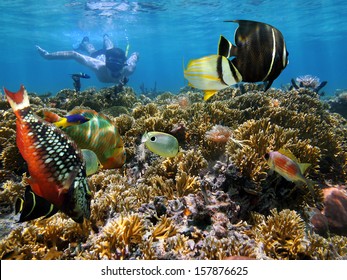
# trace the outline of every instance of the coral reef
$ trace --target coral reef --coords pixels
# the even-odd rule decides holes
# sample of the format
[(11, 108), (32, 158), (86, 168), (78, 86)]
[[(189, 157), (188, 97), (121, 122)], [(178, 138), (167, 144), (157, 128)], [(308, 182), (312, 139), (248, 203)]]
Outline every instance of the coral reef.
[[(309, 86), (303, 86), (290, 90), (270, 89), (264, 93), (262, 84), (242, 84), (242, 86), (225, 89), (204, 103), (200, 91), (185, 87), (177, 94), (166, 92), (150, 96), (138, 95), (129, 87), (118, 88), (112, 87), (99, 90), (91, 89), (78, 93), (64, 88), (55, 95), (39, 97), (32, 93), (29, 98), (33, 108), (38, 115), (48, 109), (61, 115), (77, 106), (94, 109), (107, 115), (118, 128), (125, 145), (127, 160), (122, 169), (100, 170), (88, 178), (92, 194), (90, 220), (81, 225), (75, 223), (64, 214), (58, 213), (51, 217), (17, 224), (13, 206), (17, 197), (22, 195), (26, 185), (27, 167), (15, 144), (16, 128), (14, 115), (6, 102), (0, 101), (0, 174), (0, 222), (2, 226), (0, 237), (0, 259), (342, 259), (347, 257), (346, 240), (346, 207), (345, 183), (347, 179), (346, 119), (329, 111), (329, 104), (321, 100), (315, 89)], [(276, 174), (271, 174), (264, 155), (280, 148), (288, 149), (303, 163), (311, 163), (310, 168), (305, 176), (314, 181), (314, 194), (310, 192), (306, 185), (298, 186)], [(148, 131), (159, 131), (172, 134), (179, 140), (180, 152), (174, 158), (163, 158), (150, 152), (141, 145), (141, 136)]]
[(330, 99), (327, 101), (330, 106), (330, 111), (337, 113), (338, 113), (346, 119), (347, 119), (347, 90), (337, 90), (335, 93), (335, 98), (331, 99)]

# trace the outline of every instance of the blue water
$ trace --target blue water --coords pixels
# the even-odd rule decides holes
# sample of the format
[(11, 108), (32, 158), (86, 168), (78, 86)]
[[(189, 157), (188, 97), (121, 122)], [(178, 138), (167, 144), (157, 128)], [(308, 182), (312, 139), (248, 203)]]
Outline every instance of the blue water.
[[(215, 53), (220, 33), (232, 41), (237, 24), (222, 22), (229, 19), (246, 19), (266, 22), (278, 28), (284, 35), (289, 53), (289, 64), (273, 84), (276, 87), (289, 83), (291, 78), (308, 74), (318, 76), (321, 81), (327, 80), (326, 93), (333, 95), (336, 89), (347, 89), (347, 56), (346, 52), (347, 38), (347, 5), (345, 0), (315, 0), (310, 1), (300, 0), (282, 1), (266, 0), (236, 1), (197, 0), (123, 1), (81, 1), (46, 0), (42, 1), (32, 0), (0, 0), (0, 44), (1, 48), (0, 57), (1, 66), (0, 75), (0, 87), (4, 86), (14, 91), (18, 89), (20, 84), (24, 84), (28, 90), (43, 94), (49, 92), (54, 94), (64, 88), (73, 88), (71, 79), (67, 74), (81, 71), (91, 75), (91, 80), (82, 80), (82, 90), (91, 87), (99, 88), (112, 85), (100, 83), (91, 71), (73, 61), (48, 61), (39, 56), (34, 45), (39, 45), (48, 51), (69, 50), (87, 34), (96, 47), (102, 47), (102, 35), (108, 33), (117, 45), (123, 48), (130, 43), (130, 52), (137, 51), (141, 54), (136, 71), (130, 78), (129, 84), (139, 93), (141, 84), (150, 89), (156, 85), (158, 91), (169, 91), (176, 92), (188, 83), (183, 76), (183, 63), (191, 59)], [(87, 2), (91, 3), (91, 8), (87, 8)]]

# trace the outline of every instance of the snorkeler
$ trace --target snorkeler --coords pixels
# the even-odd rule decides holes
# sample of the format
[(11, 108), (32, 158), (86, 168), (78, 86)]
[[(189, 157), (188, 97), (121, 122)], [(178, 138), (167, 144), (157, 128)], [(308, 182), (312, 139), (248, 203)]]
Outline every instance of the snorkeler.
[(139, 52), (133, 52), (127, 60), (126, 54), (122, 49), (114, 47), (114, 46), (106, 33), (104, 36), (103, 49), (97, 51), (89, 41), (89, 37), (84, 37), (78, 49), (87, 52), (89, 55), (84, 55), (74, 50), (72, 51), (59, 51), (50, 53), (38, 46), (36, 46), (41, 56), (49, 60), (59, 60), (72, 59), (88, 67), (95, 72), (96, 75), (99, 80), (104, 83), (115, 83), (124, 85), (128, 82), (128, 77), (135, 71), (136, 65), (139, 58)]

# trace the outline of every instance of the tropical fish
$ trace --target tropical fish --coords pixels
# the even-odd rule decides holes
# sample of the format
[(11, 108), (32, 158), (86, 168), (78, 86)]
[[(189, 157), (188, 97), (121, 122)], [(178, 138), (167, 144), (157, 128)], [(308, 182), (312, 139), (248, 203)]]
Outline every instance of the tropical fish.
[(103, 168), (107, 169), (120, 168), (124, 163), (126, 159), (126, 156), (123, 143), (118, 130), (106, 116), (93, 110), (79, 109), (74, 109), (65, 117), (60, 117), (56, 114), (51, 112), (44, 112), (45, 120), (52, 122), (59, 127), (76, 142), (79, 148), (92, 150), (97, 156)]
[[(204, 57), (190, 61), (184, 73), (185, 77), (191, 86), (205, 91), (204, 99), (206, 100), (212, 96), (218, 91), (238, 82), (266, 82), (266, 86), (265, 90), (269, 89), (271, 85), (288, 63), (288, 54), (282, 33), (274, 27), (268, 24), (260, 22), (245, 20), (231, 20), (225, 22), (236, 22), (240, 26), (236, 29), (235, 36), (235, 46), (221, 35), (218, 46), (218, 54)], [(227, 58), (234, 57), (231, 61)]]
[(282, 149), (278, 151), (273, 151), (266, 154), (265, 157), (270, 168), (270, 169), (275, 171), (283, 177), (288, 181), (296, 183), (302, 182), (308, 186), (312, 194), (314, 194), (314, 190), (313, 188), (314, 182), (311, 180), (304, 177), (306, 169), (312, 165), (308, 163), (299, 163), (298, 159), (288, 150)]
[[(20, 213), (20, 218), (18, 222), (22, 222), (31, 220), (36, 219), (42, 217), (47, 218), (52, 216), (60, 210), (56, 206), (45, 199), (37, 195), (31, 190), (30, 186), (26, 186), (24, 197), (18, 197), (15, 202), (15, 214)], [(98, 159), (96, 155), (92, 150), (82, 149), (83, 158), (86, 164), (86, 172), (87, 176), (91, 175), (95, 173), (99, 170), (100, 164)]]
[(82, 149), (83, 157), (84, 160), (86, 165), (86, 172), (87, 176), (89, 176), (95, 173), (102, 167), (96, 154), (92, 151), (88, 149)]
[(37, 195), (31, 190), (30, 186), (26, 186), (25, 193), (23, 198), (17, 198), (15, 204), (15, 214), (20, 213), (20, 217), (18, 222), (22, 222), (31, 220), (36, 219), (43, 216), (46, 218), (51, 217), (59, 211), (59, 208), (45, 199)]
[(44, 121), (35, 115), (31, 109), (27, 92), (23, 85), (18, 92), (14, 93), (4, 89), (7, 98), (17, 118), (16, 122), (17, 130), (16, 142), (20, 152), (27, 164), (30, 175), (28, 181), (34, 193), (51, 203), (60, 210), (65, 213), (75, 221), (81, 223), (85, 218), (89, 219), (90, 215), (90, 207), (91, 193), (86, 178), (86, 169), (81, 151), (73, 141), (73, 140), (55, 126)]
[(161, 132), (157, 132), (153, 131), (151, 132), (146, 132), (142, 137), (141, 142), (145, 144), (148, 149), (154, 153), (163, 157), (172, 157), (176, 156), (179, 150), (179, 147), (177, 139), (173, 136), (169, 134)]

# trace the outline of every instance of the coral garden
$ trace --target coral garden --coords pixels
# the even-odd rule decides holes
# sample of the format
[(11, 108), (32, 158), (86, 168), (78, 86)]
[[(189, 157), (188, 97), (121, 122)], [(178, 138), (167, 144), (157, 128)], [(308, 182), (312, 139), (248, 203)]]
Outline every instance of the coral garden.
[[(60, 212), (49, 218), (16, 224), (18, 217), (14, 215), (14, 203), (17, 197), (23, 195), (26, 183), (27, 167), (16, 146), (16, 131), (15, 116), (5, 100), (0, 100), (0, 218), (1, 228), (0, 259), (223, 259), (239, 256), (255, 259), (347, 259), (347, 253), (347, 121), (341, 115), (331, 112), (328, 104), (312, 89), (303, 87), (290, 90), (269, 89), (266, 93), (253, 84), (244, 84), (241, 88), (228, 88), (218, 93), (207, 102), (203, 101), (201, 92), (186, 88), (176, 95), (166, 92), (152, 99), (143, 95), (138, 96), (129, 86), (120, 91), (112, 87), (98, 91), (91, 89), (76, 94), (73, 90), (62, 90), (52, 97), (29, 94), (33, 110), (41, 117), (45, 109), (63, 115), (77, 106), (92, 109), (107, 115), (118, 128), (125, 144), (127, 160), (121, 169), (101, 170), (88, 178), (92, 193), (91, 218), (80, 225)], [(303, 163), (312, 164), (305, 176), (314, 181), (314, 193), (310, 192), (307, 186), (295, 184), (272, 172), (266, 162), (264, 154), (281, 148), (288, 149)], [(141, 136), (147, 131), (161, 131), (174, 135), (179, 141), (180, 151), (175, 158), (162, 158), (148, 151), (141, 143)]]

